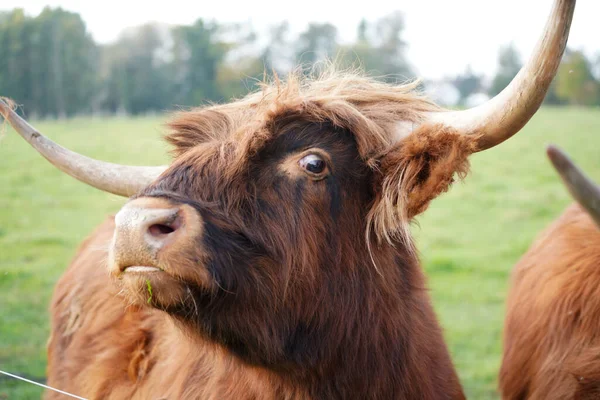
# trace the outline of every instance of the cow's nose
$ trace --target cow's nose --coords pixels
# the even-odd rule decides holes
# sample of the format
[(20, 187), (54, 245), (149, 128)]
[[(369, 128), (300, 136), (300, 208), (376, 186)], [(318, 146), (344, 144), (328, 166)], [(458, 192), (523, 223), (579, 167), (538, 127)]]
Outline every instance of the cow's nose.
[(122, 236), (120, 239), (128, 238), (146, 245), (157, 250), (167, 243), (172, 235), (182, 226), (182, 218), (178, 207), (172, 207), (164, 208), (170, 204), (164, 204), (164, 200), (160, 199), (138, 199), (142, 201), (135, 200), (129, 203), (122, 208), (115, 217), (116, 232), (117, 236)]
[(158, 252), (167, 247), (184, 239), (186, 226), (185, 221), (189, 213), (184, 210), (184, 206), (175, 205), (164, 199), (147, 197), (136, 199), (126, 204), (115, 216), (115, 231), (113, 241), (113, 254), (115, 266), (122, 270), (131, 266), (156, 266)]

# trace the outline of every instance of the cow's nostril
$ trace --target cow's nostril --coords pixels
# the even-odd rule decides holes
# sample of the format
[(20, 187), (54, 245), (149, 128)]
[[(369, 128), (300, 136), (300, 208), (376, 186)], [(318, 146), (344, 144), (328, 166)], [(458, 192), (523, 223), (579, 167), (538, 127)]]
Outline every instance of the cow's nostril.
[(175, 228), (164, 224), (154, 224), (150, 226), (148, 230), (151, 235), (155, 237), (159, 237), (170, 234), (171, 233), (175, 231)]

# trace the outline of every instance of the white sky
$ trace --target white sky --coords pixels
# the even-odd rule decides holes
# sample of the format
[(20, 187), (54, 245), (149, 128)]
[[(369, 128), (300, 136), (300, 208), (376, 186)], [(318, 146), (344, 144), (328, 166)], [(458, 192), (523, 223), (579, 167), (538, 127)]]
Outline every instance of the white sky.
[[(87, 0), (1, 0), (0, 9), (23, 8), (31, 15), (39, 13), (45, 5), (58, 6), (81, 14), (96, 42), (103, 43), (113, 41), (124, 28), (154, 20), (171, 24), (190, 24), (198, 18), (213, 19), (222, 22), (251, 22), (258, 32), (271, 24), (288, 20), (294, 33), (301, 31), (309, 21), (333, 23), (338, 28), (341, 41), (354, 40), (358, 23), (363, 16), (371, 22), (395, 10), (404, 11), (406, 26), (404, 37), (408, 44), (408, 57), (423, 78), (437, 78), (462, 72), (468, 63), (477, 72), (492, 76), (496, 65), (498, 46), (514, 41), (523, 58), (527, 57), (535, 44), (551, 8), (552, 0), (371, 0), (356, 2), (357, 6), (350, 6), (348, 2), (321, 0), (283, 1), (261, 0), (197, 1), (171, 0), (167, 1)], [(578, 0), (569, 40), (569, 47), (584, 50), (588, 56), (597, 57), (600, 53), (600, 0)]]

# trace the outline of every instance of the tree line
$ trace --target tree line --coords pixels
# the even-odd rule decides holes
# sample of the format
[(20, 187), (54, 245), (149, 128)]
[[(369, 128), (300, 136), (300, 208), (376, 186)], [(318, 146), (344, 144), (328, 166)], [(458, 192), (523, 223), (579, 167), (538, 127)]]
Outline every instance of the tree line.
[[(191, 25), (171, 26), (153, 23), (126, 29), (114, 43), (102, 45), (95, 42), (79, 14), (56, 8), (46, 7), (38, 16), (29, 16), (21, 9), (0, 13), (0, 93), (23, 105), (26, 115), (36, 117), (66, 117), (80, 114), (105, 113), (142, 114), (167, 110), (173, 107), (192, 106), (213, 102), (222, 102), (243, 95), (254, 88), (265, 74), (277, 73), (283, 75), (295, 65), (313, 66), (319, 60), (332, 59), (342, 66), (359, 66), (369, 73), (387, 81), (404, 81), (415, 77), (414, 69), (406, 57), (406, 44), (403, 40), (404, 20), (399, 11), (375, 21), (361, 21), (354, 42), (347, 45), (339, 44), (337, 28), (329, 23), (310, 23), (304, 31), (292, 38), (286, 21), (271, 27), (266, 34), (258, 35), (251, 27), (241, 24), (225, 24), (199, 19)], [(600, 105), (600, 84), (597, 78), (600, 58), (595, 64), (578, 51), (568, 51), (546, 102), (557, 104)], [(464, 73), (450, 79), (459, 92), (461, 103), (472, 93), (487, 91), (493, 95), (503, 88), (521, 67), (521, 59), (512, 45), (500, 50), (498, 72), (489, 86), (485, 88), (484, 79), (468, 69)]]

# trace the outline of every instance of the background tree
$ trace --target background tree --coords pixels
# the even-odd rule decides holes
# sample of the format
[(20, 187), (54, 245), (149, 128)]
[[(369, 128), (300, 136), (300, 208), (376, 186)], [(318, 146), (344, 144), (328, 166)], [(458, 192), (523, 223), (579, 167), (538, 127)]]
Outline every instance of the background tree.
[(79, 15), (59, 9), (45, 8), (37, 17), (31, 18), (24, 15), (23, 10), (18, 9), (0, 16), (0, 91), (25, 106), (28, 113), (43, 116), (63, 117), (81, 112), (89, 112), (92, 97), (96, 88), (96, 66), (98, 57), (97, 48)]
[(600, 52), (596, 53), (596, 54), (593, 59), (594, 60), (592, 64), (592, 73), (595, 79), (599, 81), (600, 81)]
[(85, 24), (78, 14), (65, 11), (60, 8), (54, 9), (47, 7), (32, 21), (29, 29), (30, 57), (30, 79), (31, 85), (28, 89), (34, 98), (34, 106), (40, 115), (51, 115), (60, 118), (82, 112), (89, 112), (91, 100), (97, 86), (97, 73), (96, 69), (98, 58), (97, 48), (91, 37), (87, 32)]
[(178, 80), (177, 84), (180, 103), (188, 105), (197, 105), (207, 100), (214, 101), (221, 100), (221, 94), (217, 84), (218, 67), (227, 53), (227, 48), (224, 43), (218, 41), (219, 26), (215, 23), (205, 23), (201, 18), (190, 26), (181, 26), (176, 29), (174, 34), (176, 52), (175, 56)]
[(274, 71), (280, 75), (285, 70), (291, 68), (291, 63), (289, 51), (290, 45), (288, 36), (289, 34), (289, 24), (286, 20), (278, 24), (270, 27), (268, 31), (268, 41), (260, 57), (263, 63), (266, 73), (270, 74)]
[(508, 85), (521, 69), (522, 65), (521, 58), (513, 43), (499, 49), (498, 62), (498, 68), (496, 74), (493, 79), (489, 91), (489, 95), (494, 96), (501, 92)]
[(0, 72), (0, 89), (2, 93), (12, 98), (19, 103), (28, 105), (28, 111), (34, 109), (34, 102), (31, 89), (33, 83), (31, 73), (31, 65), (30, 61), (33, 54), (31, 47), (31, 40), (29, 32), (32, 25), (31, 18), (26, 17), (22, 9), (16, 9), (12, 11), (0, 14)]
[(104, 83), (106, 90), (105, 106), (112, 111), (121, 110), (134, 115), (151, 111), (163, 111), (171, 106), (173, 99), (174, 83), (171, 76), (170, 61), (170, 50), (167, 45), (170, 30), (165, 26), (158, 24), (147, 24), (130, 29), (123, 33), (116, 43), (104, 49), (103, 55), (107, 64), (108, 76)]
[(340, 47), (337, 59), (341, 66), (346, 68), (350, 67), (363, 69), (367, 74), (374, 75), (382, 75), (377, 49), (373, 45), (370, 38), (369, 30), (370, 26), (366, 20), (362, 19), (357, 28), (357, 35), (355, 43), (347, 46)]
[(376, 26), (377, 40), (375, 43), (375, 56), (372, 60), (377, 60), (377, 64), (373, 66), (376, 71), (383, 76), (384, 80), (389, 82), (404, 81), (413, 77), (414, 74), (407, 60), (405, 52), (407, 47), (406, 43), (402, 38), (402, 34), (405, 26), (403, 14), (397, 11), (377, 21)]
[(475, 74), (472, 70), (471, 66), (469, 64), (463, 73), (455, 77), (452, 81), (458, 90), (460, 94), (460, 98), (459, 103), (463, 104), (469, 96), (478, 92), (482, 87), (482, 76)]
[(599, 104), (600, 100), (600, 87), (599, 83), (592, 74), (592, 67), (582, 51), (568, 51), (563, 58), (563, 62), (560, 65), (556, 79), (556, 92), (559, 98), (573, 105), (590, 105)]
[(299, 64), (313, 65), (319, 61), (326, 59), (333, 59), (338, 48), (337, 39), (337, 28), (329, 23), (310, 23), (306, 31), (302, 32), (298, 38), (296, 45), (296, 62)]
[(356, 42), (348, 46), (341, 47), (338, 59), (343, 67), (360, 67), (368, 74), (382, 80), (392, 83), (400, 83), (412, 79), (415, 75), (406, 56), (406, 44), (402, 38), (404, 27), (403, 13), (395, 12), (373, 23), (369, 23), (365, 19), (361, 20), (357, 28)]
[(226, 101), (233, 98), (240, 98), (256, 88), (258, 83), (263, 80), (265, 72), (265, 55), (268, 51), (269, 44), (268, 43), (262, 51), (257, 51), (258, 46), (258, 36), (251, 26), (244, 26), (240, 23), (232, 26), (221, 26), (221, 32), (228, 32), (224, 35), (220, 34), (218, 40), (220, 47), (226, 51), (223, 61), (218, 65), (217, 72), (217, 84), (222, 100)]

